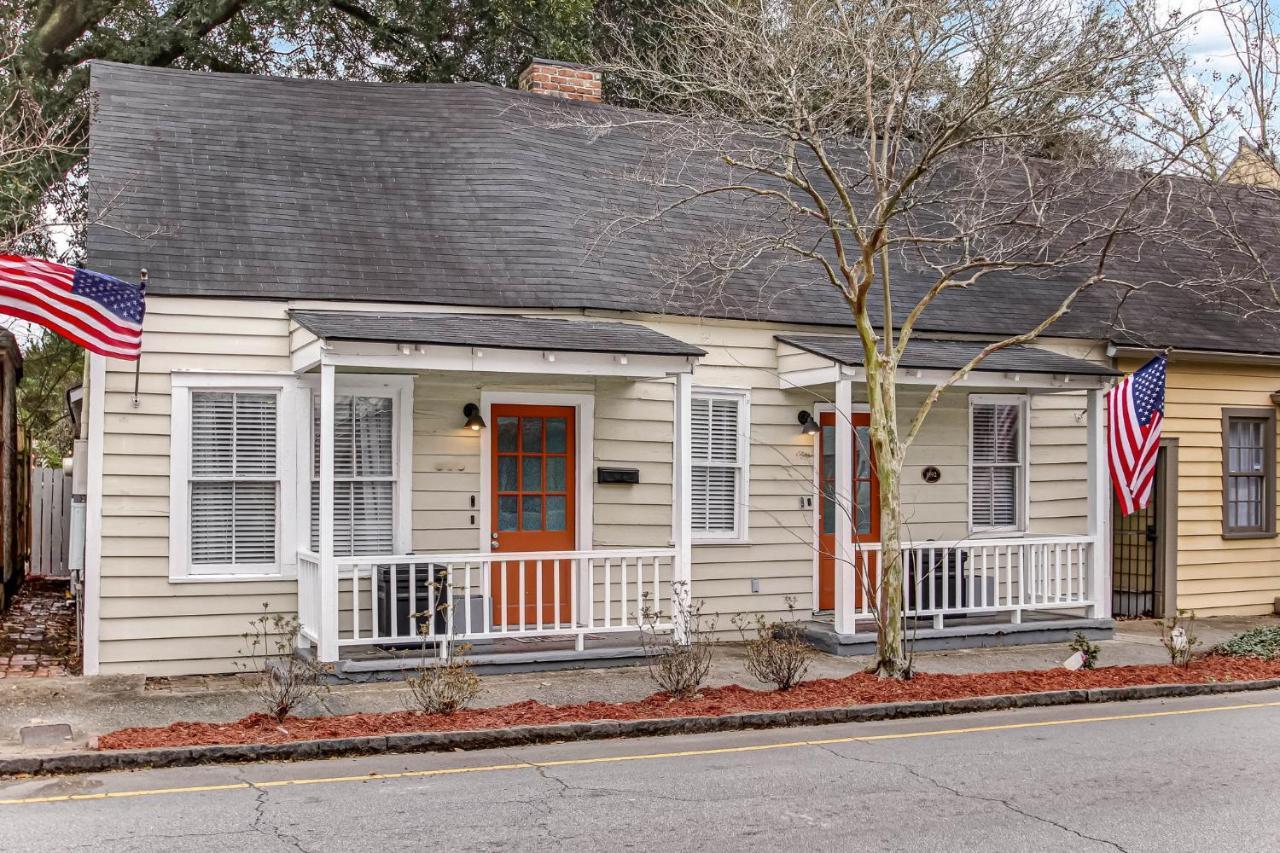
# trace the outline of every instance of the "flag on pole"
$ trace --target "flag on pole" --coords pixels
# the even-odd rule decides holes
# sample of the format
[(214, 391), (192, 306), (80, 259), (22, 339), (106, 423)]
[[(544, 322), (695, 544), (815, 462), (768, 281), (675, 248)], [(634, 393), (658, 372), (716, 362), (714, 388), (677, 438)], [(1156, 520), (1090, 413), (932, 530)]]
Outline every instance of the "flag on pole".
[(145, 299), (142, 287), (110, 276), (30, 257), (0, 254), (0, 313), (18, 317), (41, 325), (95, 353), (120, 359), (133, 360), (139, 358)]
[(1109, 457), (1112, 479), (1123, 515), (1127, 516), (1147, 506), (1152, 492), (1164, 412), (1166, 364), (1166, 358), (1162, 355), (1154, 358), (1133, 374), (1126, 377), (1107, 392)]

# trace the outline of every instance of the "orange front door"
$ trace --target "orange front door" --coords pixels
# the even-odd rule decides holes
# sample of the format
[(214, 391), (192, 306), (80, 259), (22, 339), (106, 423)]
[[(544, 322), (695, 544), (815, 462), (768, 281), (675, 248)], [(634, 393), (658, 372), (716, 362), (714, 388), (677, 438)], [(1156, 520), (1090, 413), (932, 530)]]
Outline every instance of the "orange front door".
[[(574, 407), (549, 406), (493, 405), (491, 412), (491, 549), (496, 552), (576, 551), (575, 464), (576, 425)], [(491, 585), (494, 627), (525, 628), (568, 623), (571, 618), (570, 561), (526, 560), (492, 564)]]
[[(835, 416), (832, 411), (819, 415), (820, 431), (818, 441), (819, 462), (817, 467), (819, 506), (819, 531), (818, 610), (833, 610), (835, 606), (835, 527), (837, 508), (835, 497)], [(854, 542), (876, 542), (879, 536), (878, 486), (869, 435), (869, 413), (852, 413), (852, 457), (853, 477), (852, 537)], [(876, 581), (876, 554), (858, 549), (855, 553), (859, 566), (867, 568), (866, 579), (855, 586), (855, 606), (862, 609), (868, 591), (874, 592)]]

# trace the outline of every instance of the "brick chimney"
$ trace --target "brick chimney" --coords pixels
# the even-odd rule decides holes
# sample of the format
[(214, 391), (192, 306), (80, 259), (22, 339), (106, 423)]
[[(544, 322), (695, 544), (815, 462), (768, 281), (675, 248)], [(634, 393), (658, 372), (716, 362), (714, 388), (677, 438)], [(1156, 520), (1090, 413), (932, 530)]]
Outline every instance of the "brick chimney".
[(598, 103), (602, 102), (602, 76), (600, 72), (579, 64), (534, 58), (519, 75), (518, 82), (519, 89), (551, 97)]

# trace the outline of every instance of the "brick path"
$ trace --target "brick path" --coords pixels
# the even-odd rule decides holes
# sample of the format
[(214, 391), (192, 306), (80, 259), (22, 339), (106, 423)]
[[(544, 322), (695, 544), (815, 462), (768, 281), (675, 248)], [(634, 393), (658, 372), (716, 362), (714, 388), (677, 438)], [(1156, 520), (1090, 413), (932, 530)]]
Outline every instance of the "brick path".
[(17, 594), (8, 610), (0, 616), (0, 678), (45, 678), (79, 673), (78, 652), (75, 635), (75, 605), (68, 595), (68, 581), (42, 578), (29, 578)]

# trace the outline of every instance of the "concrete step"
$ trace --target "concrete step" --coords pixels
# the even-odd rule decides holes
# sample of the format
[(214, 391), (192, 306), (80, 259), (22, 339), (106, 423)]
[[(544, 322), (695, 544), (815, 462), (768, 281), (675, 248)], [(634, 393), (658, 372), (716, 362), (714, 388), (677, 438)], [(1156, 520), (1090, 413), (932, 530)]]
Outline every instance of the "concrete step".
[[(1111, 639), (1115, 626), (1113, 619), (1075, 618), (1039, 620), (1015, 624), (1009, 622), (953, 625), (939, 629), (931, 628), (907, 629), (908, 645), (917, 651), (933, 651), (1038, 644), (1068, 643), (1080, 632), (1093, 641)], [(813, 620), (805, 623), (804, 632), (807, 641), (822, 651), (839, 656), (864, 656), (873, 654), (876, 647), (875, 632), (838, 633), (831, 622)]]

